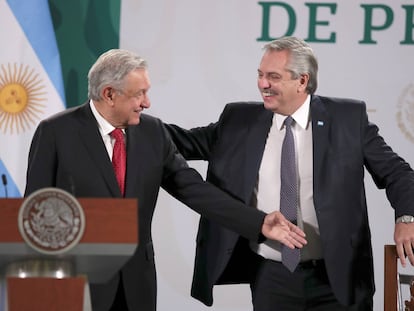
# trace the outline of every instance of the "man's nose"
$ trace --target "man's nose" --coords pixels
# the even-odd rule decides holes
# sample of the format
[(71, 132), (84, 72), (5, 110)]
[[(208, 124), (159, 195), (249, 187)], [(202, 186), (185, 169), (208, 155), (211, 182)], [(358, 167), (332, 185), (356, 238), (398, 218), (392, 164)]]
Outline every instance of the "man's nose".
[(270, 83), (269, 83), (268, 79), (265, 78), (265, 77), (262, 77), (258, 78), (258, 84), (259, 88), (264, 89), (265, 89), (270, 87)]
[(141, 106), (145, 108), (149, 108), (151, 105), (150, 100), (148, 96), (148, 95), (145, 94), (145, 97), (142, 103), (141, 102)]

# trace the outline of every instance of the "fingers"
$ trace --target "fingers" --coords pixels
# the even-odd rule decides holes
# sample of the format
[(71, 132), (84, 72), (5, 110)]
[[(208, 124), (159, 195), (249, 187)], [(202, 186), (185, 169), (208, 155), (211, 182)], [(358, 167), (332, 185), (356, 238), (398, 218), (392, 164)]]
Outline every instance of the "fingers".
[(306, 236), (304, 231), (297, 226), (290, 222), (287, 222), (288, 225), (290, 230), (297, 234), (298, 235), (302, 236), (300, 237), (304, 237)]
[(406, 261), (405, 257), (404, 248), (402, 244), (397, 244), (396, 246), (397, 254), (400, 260), (402, 267), (406, 267)]
[[(296, 247), (295, 244), (292, 243), (289, 239), (289, 237), (287, 237), (283, 240), (281, 241), (279, 241), (283, 244), (292, 249), (294, 249)], [(298, 248), (302, 248), (300, 247), (298, 246)]]
[(294, 246), (298, 248), (301, 248), (307, 244), (307, 240), (301, 235), (296, 234), (295, 232), (291, 232), (289, 235), (289, 239)]
[(292, 233), (292, 235), (291, 235), (298, 244), (295, 244), (295, 246), (300, 247), (302, 247), (307, 244), (307, 241), (304, 236), (300, 235), (295, 234), (297, 233)]
[(414, 258), (413, 245), (410, 239), (409, 241), (405, 241), (402, 243), (396, 243), (396, 248), (397, 254), (400, 260), (402, 267), (406, 267), (407, 263), (407, 258), (408, 260), (413, 267), (414, 265)]
[(303, 238), (299, 236), (295, 237), (291, 235), (287, 235), (287, 236), (283, 238), (280, 242), (288, 247), (292, 249), (297, 248), (303, 248), (303, 246), (307, 244), (307, 241)]
[(407, 258), (410, 264), (414, 266), (414, 254), (413, 250), (414, 242), (414, 223), (399, 223), (395, 225), (394, 239), (396, 246), (397, 254), (403, 267), (406, 267), (407, 263)]
[(414, 266), (414, 256), (412, 252), (412, 247), (410, 247), (411, 253), (411, 254), (407, 256), (409, 260), (411, 265)]
[[(280, 240), (281, 243), (292, 249), (295, 248), (303, 248), (307, 243), (307, 241), (302, 234), (299, 234), (294, 231), (288, 231), (290, 230), (286, 231), (284, 236)], [(298, 227), (299, 231), (301, 231), (303, 233), (299, 228)]]

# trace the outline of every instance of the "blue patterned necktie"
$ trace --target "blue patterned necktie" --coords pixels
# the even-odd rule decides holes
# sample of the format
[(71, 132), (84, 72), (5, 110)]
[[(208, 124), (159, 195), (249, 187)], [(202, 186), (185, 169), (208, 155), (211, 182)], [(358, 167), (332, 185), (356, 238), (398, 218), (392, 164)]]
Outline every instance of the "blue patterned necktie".
[[(291, 116), (289, 116), (284, 120), (285, 130), (285, 137), (282, 145), (281, 158), (281, 178), (280, 201), (280, 211), (286, 218), (288, 220), (297, 225), (298, 192), (298, 181), (296, 167), (295, 144), (293, 134), (291, 127), (293, 120)], [(282, 262), (292, 273), (295, 269), (300, 261), (300, 250), (297, 248), (291, 249), (284, 245), (282, 245), (281, 254), (282, 252)]]

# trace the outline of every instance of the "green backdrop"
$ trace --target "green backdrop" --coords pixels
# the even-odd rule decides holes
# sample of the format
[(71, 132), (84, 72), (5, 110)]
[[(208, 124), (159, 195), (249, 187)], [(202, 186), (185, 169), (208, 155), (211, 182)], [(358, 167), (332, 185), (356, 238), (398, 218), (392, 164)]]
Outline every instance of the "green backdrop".
[(68, 1), (56, 0), (49, 0), (49, 3), (62, 65), (62, 72), (64, 81), (66, 102), (66, 107), (71, 107), (79, 105), (83, 103), (87, 100), (87, 74), (90, 67), (95, 61), (99, 55), (109, 49), (119, 47), (120, 4), (122, 0), (72, 0)]

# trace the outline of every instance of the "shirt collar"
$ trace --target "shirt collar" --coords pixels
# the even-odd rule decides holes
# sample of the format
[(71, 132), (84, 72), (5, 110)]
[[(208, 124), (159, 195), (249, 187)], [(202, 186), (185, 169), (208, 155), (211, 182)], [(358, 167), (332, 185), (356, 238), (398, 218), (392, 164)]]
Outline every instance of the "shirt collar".
[(99, 130), (102, 136), (103, 135), (109, 135), (115, 128), (104, 118), (101, 115), (97, 110), (92, 100), (90, 100), (90, 105), (92, 112), (94, 116), (97, 121)]
[[(309, 123), (310, 117), (310, 100), (311, 96), (309, 95), (308, 95), (304, 103), (291, 115), (292, 117), (295, 121), (302, 129), (306, 129)], [(284, 122), (284, 120), (288, 117), (286, 116), (275, 113), (275, 116), (277, 127), (280, 131), (282, 129)]]

